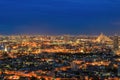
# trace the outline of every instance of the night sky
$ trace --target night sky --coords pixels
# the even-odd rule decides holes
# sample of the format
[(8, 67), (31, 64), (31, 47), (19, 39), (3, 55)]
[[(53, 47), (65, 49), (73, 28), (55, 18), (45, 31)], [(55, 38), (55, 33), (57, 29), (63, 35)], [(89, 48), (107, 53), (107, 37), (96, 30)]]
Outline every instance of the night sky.
[(106, 34), (116, 34), (114, 33), (120, 34), (120, 0), (0, 0), (0, 34), (53, 34), (51, 35), (60, 34), (98, 34), (102, 32)]

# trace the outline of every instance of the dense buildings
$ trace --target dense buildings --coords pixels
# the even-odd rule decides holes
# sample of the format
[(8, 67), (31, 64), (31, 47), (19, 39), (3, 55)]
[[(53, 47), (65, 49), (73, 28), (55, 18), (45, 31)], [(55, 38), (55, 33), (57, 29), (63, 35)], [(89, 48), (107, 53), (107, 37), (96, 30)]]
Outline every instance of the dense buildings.
[(11, 36), (4, 36), (0, 38), (1, 49), (0, 51), (10, 52), (11, 54), (14, 53), (23, 53), (25, 54), (34, 53), (38, 54), (37, 53), (47, 52), (49, 53), (60, 52), (67, 53), (65, 52), (72, 53), (78, 53), (83, 52), (88, 53), (93, 52), (97, 49), (95, 48), (99, 49), (103, 47), (109, 48), (107, 47), (109, 47), (113, 49), (114, 48), (120, 46), (116, 43), (118, 43), (114, 37), (115, 40), (113, 40), (103, 34), (101, 34), (101, 35), (97, 37), (95, 36), (71, 36), (69, 35), (65, 36), (67, 35), (59, 36), (50, 36), (36, 35), (30, 36), (32, 35), (27, 35)]
[(105, 79), (109, 80), (113, 79), (115, 80), (119, 80), (120, 69), (120, 65), (118, 64), (120, 61), (120, 55), (115, 53), (118, 51), (119, 54), (119, 37), (117, 36), (112, 36), (108, 37), (103, 34), (100, 34), (100, 36), (84, 36), (86, 35), (80, 36), (73, 36), (75, 35), (69, 36), (71, 35), (57, 36), (37, 35), (21, 35), (15, 36), (17, 35), (11, 36), (1, 36), (0, 39), (0, 78), (9, 79), (7, 80), (15, 78), (19, 80), (28, 79), (32, 79), (39, 80), (41, 79), (46, 80), (50, 80), (54, 79), (58, 80), (69, 79), (92, 80), (97, 80), (101, 79), (101, 80)]

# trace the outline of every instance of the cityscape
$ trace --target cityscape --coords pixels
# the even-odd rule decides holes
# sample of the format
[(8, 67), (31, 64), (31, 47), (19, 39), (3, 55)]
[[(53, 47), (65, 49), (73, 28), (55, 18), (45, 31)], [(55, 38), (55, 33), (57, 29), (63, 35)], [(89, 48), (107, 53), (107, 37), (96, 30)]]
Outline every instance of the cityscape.
[(0, 80), (120, 80), (120, 0), (0, 0)]
[(0, 80), (119, 80), (120, 78), (120, 51), (119, 49), (120, 45), (119, 41), (120, 39), (118, 35), (108, 36), (107, 36), (102, 33), (101, 34), (97, 36), (77, 35), (61, 35), (57, 36), (39, 35), (20, 35), (0, 36)]

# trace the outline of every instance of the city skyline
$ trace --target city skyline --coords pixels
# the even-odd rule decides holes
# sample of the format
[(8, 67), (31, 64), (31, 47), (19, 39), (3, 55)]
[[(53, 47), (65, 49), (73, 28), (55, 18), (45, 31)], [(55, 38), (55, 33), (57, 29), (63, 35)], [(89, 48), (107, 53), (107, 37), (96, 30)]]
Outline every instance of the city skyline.
[(0, 17), (0, 34), (49, 34), (55, 35), (58, 34), (92, 34), (92, 35), (101, 33), (102, 32), (108, 35), (111, 35), (116, 33), (119, 34), (120, 24), (120, 10), (119, 12), (120, 6), (120, 1), (118, 0), (103, 0), (105, 1), (97, 0), (99, 1), (93, 0), (89, 1), (89, 0), (51, 0), (52, 1), (47, 0), (43, 1), (38, 0), (32, 1), (33, 0), (22, 1), (24, 0), (18, 1), (13, 0), (11, 1), (5, 0), (1, 0), (0, 3), (0, 12), (1, 10)]

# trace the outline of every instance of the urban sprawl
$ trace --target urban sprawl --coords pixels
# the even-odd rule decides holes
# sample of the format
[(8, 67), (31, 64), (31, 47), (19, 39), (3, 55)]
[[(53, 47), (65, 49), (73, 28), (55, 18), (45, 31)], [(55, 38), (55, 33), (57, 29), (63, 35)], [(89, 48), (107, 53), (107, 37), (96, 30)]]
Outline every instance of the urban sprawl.
[(120, 45), (119, 41), (120, 37), (118, 35), (108, 36), (107, 36), (102, 33), (101, 34), (97, 36), (77, 35), (59, 35), (55, 36), (45, 35), (20, 35), (0, 36), (0, 80), (120, 80), (120, 49), (119, 51)]

